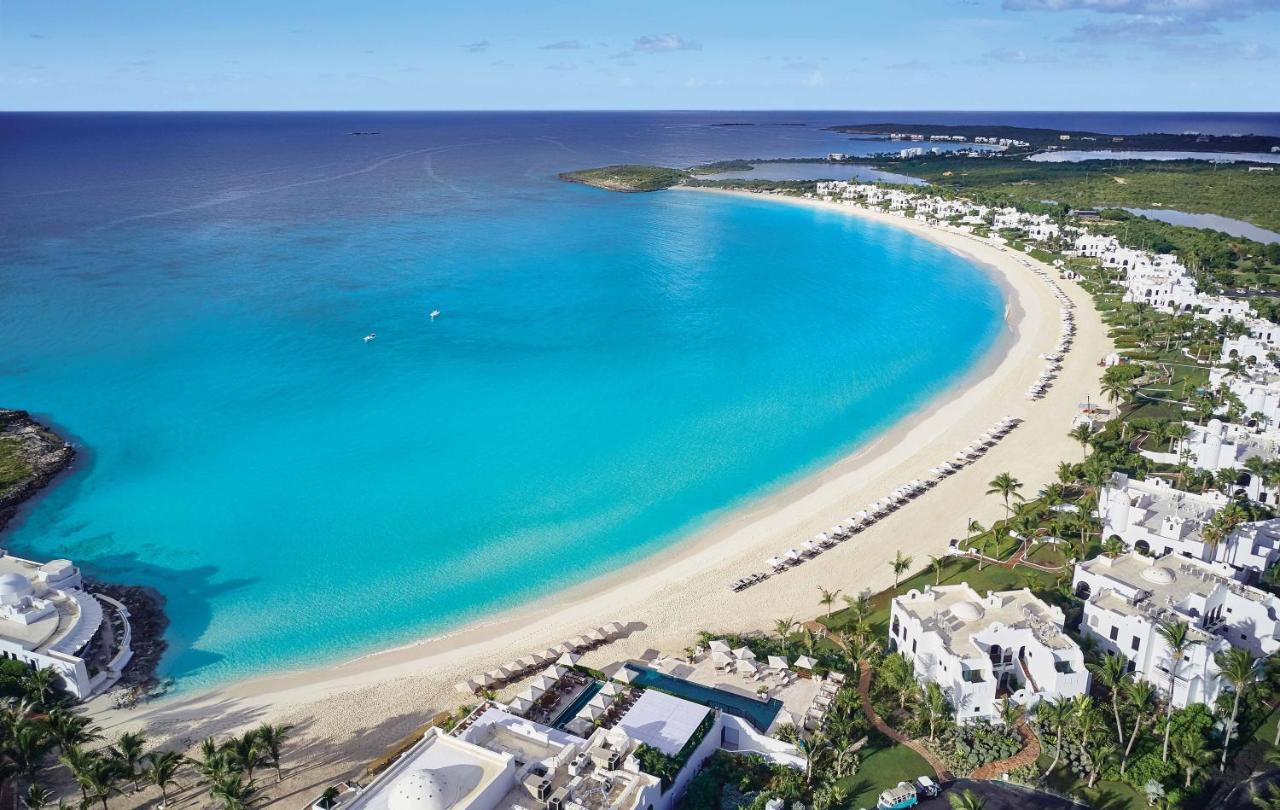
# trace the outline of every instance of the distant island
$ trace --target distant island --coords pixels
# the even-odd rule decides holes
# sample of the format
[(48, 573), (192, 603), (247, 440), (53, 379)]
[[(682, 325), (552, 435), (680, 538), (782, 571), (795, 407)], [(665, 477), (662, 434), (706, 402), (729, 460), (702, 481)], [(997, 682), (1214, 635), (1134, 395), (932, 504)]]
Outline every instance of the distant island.
[(1232, 152), (1268, 152), (1280, 147), (1280, 137), (1253, 134), (1219, 135), (1192, 132), (1176, 133), (1117, 134), (1097, 132), (994, 125), (966, 125), (887, 123), (865, 123), (833, 126), (828, 130), (854, 135), (869, 135), (919, 141), (993, 143), (1015, 142), (1018, 148), (1034, 150), (1048, 149), (1113, 150)]
[(72, 462), (75, 452), (70, 444), (22, 410), (0, 409), (0, 530), (2, 530), (21, 504), (36, 494)]
[(701, 175), (715, 174), (727, 171), (749, 171), (754, 168), (751, 162), (744, 160), (728, 160), (702, 164), (686, 169), (637, 164), (622, 164), (565, 172), (558, 175), (561, 180), (587, 185), (607, 190), (625, 193), (648, 192), (661, 190), (684, 183)]

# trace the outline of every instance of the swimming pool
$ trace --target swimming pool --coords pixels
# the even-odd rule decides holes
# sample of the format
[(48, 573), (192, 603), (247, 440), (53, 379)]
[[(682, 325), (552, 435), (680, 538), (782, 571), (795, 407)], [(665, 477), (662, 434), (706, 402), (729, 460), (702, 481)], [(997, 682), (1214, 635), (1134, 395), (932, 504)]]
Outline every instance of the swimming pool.
[(776, 698), (763, 702), (750, 697), (707, 686), (627, 663), (626, 667), (638, 674), (632, 683), (637, 686), (656, 689), (697, 703), (721, 710), (729, 714), (746, 719), (759, 731), (766, 732), (782, 707), (781, 701)]
[(590, 701), (603, 686), (601, 682), (593, 680), (554, 720), (551, 725), (556, 728), (561, 728), (572, 720)]

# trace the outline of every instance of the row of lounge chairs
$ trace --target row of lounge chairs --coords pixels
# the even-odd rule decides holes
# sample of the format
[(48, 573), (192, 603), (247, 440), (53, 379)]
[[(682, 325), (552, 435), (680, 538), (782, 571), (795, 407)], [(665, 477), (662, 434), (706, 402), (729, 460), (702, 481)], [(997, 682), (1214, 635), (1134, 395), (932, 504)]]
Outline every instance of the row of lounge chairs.
[(1076, 332), (1076, 327), (1073, 310), (1076, 306), (1058, 284), (1048, 273), (1033, 266), (1028, 262), (1022, 262), (1047, 283), (1061, 304), (1060, 318), (1062, 329), (1062, 334), (1055, 350), (1041, 356), (1047, 361), (1045, 370), (1026, 392), (1029, 399), (1037, 400), (1045, 396), (1061, 370), (1063, 359), (1072, 346)]
[(477, 694), (486, 689), (495, 689), (524, 679), (551, 663), (558, 662), (563, 665), (572, 666), (580, 654), (616, 640), (626, 633), (626, 626), (619, 622), (612, 622), (551, 648), (523, 657), (490, 671), (478, 673), (467, 680), (456, 685), (459, 692)]
[(845, 677), (842, 673), (832, 672), (825, 678), (819, 681), (819, 688), (805, 714), (804, 723), (805, 730), (812, 731), (820, 730), (833, 706), (837, 696), (845, 681)]
[(895, 489), (886, 497), (873, 503), (847, 520), (787, 551), (769, 558), (764, 562), (770, 569), (766, 572), (755, 572), (730, 584), (730, 590), (740, 591), (814, 558), (863, 531), (980, 457), (1021, 423), (1022, 419), (1010, 416), (1001, 419), (973, 442), (955, 454), (954, 458), (931, 469), (927, 478), (913, 480)]

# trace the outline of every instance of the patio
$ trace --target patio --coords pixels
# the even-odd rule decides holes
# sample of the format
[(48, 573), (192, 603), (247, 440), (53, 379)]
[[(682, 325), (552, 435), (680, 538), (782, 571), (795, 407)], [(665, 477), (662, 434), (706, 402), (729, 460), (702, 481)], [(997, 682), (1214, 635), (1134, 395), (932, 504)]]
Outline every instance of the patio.
[(778, 675), (767, 669), (763, 669), (764, 675), (759, 681), (753, 676), (716, 668), (710, 653), (704, 653), (691, 664), (684, 659), (674, 658), (663, 658), (647, 665), (670, 676), (751, 698), (757, 698), (759, 687), (767, 687), (769, 698), (776, 698), (782, 702), (783, 708), (769, 731), (775, 731), (778, 725), (787, 723), (787, 716), (797, 724), (801, 723), (819, 690), (819, 683), (813, 679), (796, 677), (790, 684), (784, 685)]

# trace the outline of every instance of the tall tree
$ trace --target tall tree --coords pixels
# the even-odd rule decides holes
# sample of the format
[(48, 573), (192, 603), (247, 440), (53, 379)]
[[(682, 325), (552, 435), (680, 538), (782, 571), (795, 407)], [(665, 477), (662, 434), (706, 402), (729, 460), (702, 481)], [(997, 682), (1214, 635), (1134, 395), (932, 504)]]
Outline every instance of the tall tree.
[(1177, 676), (1183, 662), (1191, 649), (1203, 642), (1191, 637), (1189, 623), (1169, 619), (1158, 626), (1158, 634), (1169, 649), (1170, 660), (1165, 729), (1161, 761), (1168, 762), (1172, 713), (1174, 708), (1174, 695)]
[(1011, 516), (1012, 512), (1010, 499), (1024, 500), (1020, 492), (1023, 485), (1018, 479), (1006, 472), (1002, 472), (992, 479), (988, 484), (987, 494), (997, 494), (1001, 496), (1006, 510), (1006, 522)]
[(894, 588), (896, 589), (899, 585), (901, 574), (906, 572), (910, 567), (912, 563), (912, 557), (903, 555), (900, 549), (896, 551), (895, 559), (890, 562), (894, 575)]
[(1152, 705), (1155, 695), (1155, 687), (1147, 681), (1134, 679), (1129, 682), (1124, 688), (1126, 701), (1133, 712), (1134, 720), (1131, 732), (1122, 756), (1120, 772), (1124, 774), (1134, 745), (1140, 734), (1144, 722), (1147, 718), (1147, 711)]
[(167, 791), (168, 787), (177, 784), (177, 774), (186, 762), (185, 758), (177, 752), (169, 751), (153, 752), (147, 756), (147, 762), (144, 774), (146, 781), (160, 790), (162, 794), (162, 803), (166, 806), (168, 802)]
[(820, 593), (820, 603), (824, 606), (827, 618), (829, 619), (831, 615), (832, 606), (842, 591), (839, 589), (829, 590), (821, 586), (817, 586)]
[(1125, 735), (1122, 726), (1119, 708), (1120, 698), (1124, 689), (1133, 678), (1128, 670), (1128, 660), (1119, 654), (1107, 652), (1098, 662), (1086, 665), (1096, 681), (1108, 691), (1112, 707), (1118, 742), (1123, 745), (1125, 741)]
[(1235, 728), (1240, 702), (1247, 688), (1258, 678), (1258, 660), (1243, 649), (1233, 647), (1218, 653), (1214, 658), (1219, 670), (1220, 676), (1230, 684), (1234, 692), (1230, 718), (1226, 727), (1219, 772), (1225, 771), (1230, 744)]
[(274, 725), (264, 724), (257, 729), (257, 736), (261, 750), (266, 761), (275, 769), (277, 782), (281, 781), (282, 776), (281, 767), (282, 751), (284, 743), (293, 727), (292, 725)]

